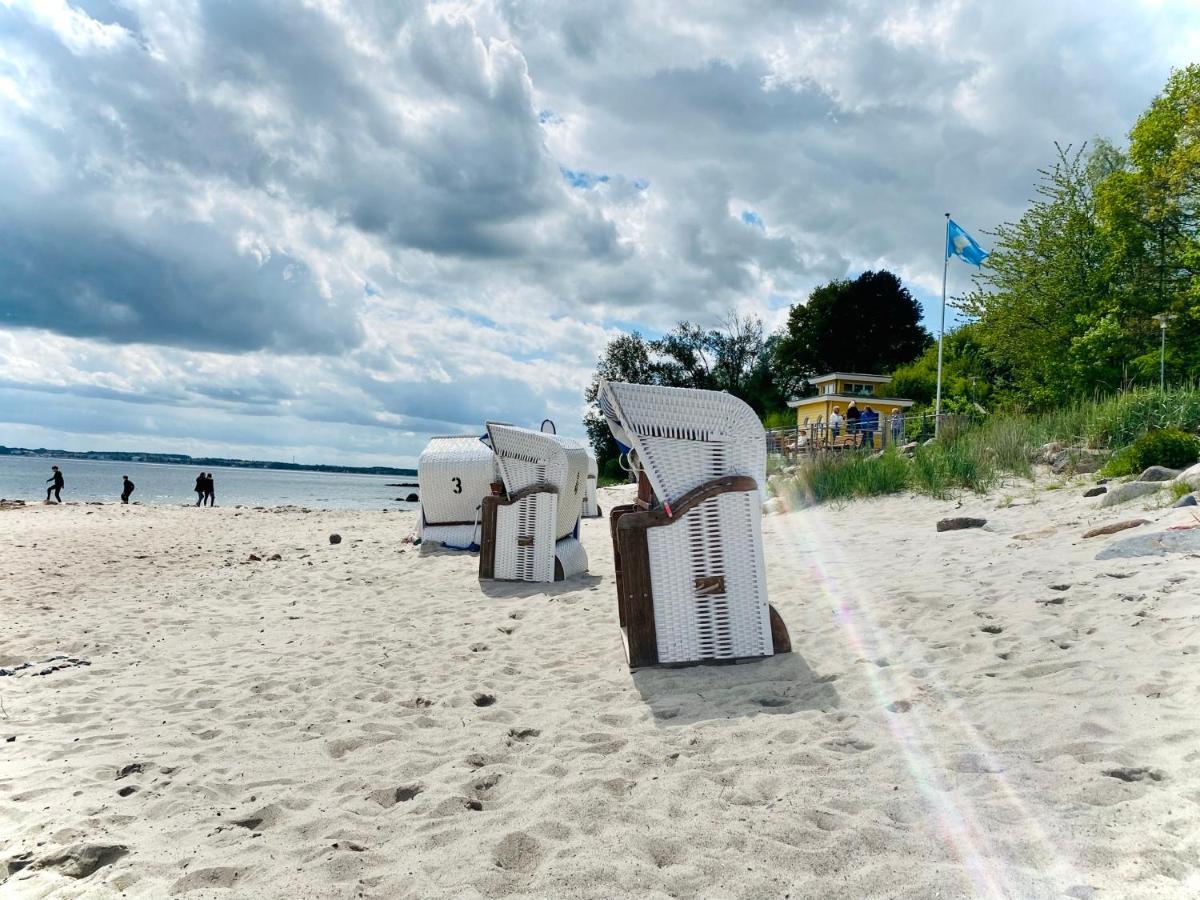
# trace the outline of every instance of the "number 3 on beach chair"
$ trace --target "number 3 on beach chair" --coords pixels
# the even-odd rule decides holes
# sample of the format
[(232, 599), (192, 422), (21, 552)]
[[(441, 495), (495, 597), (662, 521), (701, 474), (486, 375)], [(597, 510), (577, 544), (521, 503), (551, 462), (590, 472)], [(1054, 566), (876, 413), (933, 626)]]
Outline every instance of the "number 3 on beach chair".
[(677, 665), (769, 656), (791, 650), (785, 626), (767, 600), (761, 533), (761, 511), (766, 459), (764, 430), (751, 409), (737, 398), (718, 392), (607, 382), (601, 383), (600, 402), (615, 439), (639, 466), (639, 503), (615, 508), (609, 517), (615, 557), (620, 622), (630, 666)]
[(587, 556), (577, 536), (586, 490), (589, 457), (583, 445), (549, 434), (497, 423), (487, 423), (487, 432), (502, 480), (483, 501), (479, 578), (547, 582), (573, 577), (587, 571)]

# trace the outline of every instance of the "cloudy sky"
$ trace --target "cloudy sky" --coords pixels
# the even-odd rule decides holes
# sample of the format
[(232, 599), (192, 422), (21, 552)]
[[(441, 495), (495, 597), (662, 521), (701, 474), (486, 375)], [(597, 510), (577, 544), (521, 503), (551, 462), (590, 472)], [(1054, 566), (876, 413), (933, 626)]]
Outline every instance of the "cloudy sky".
[(605, 341), (625, 328), (657, 333), (682, 318), (713, 325), (732, 309), (759, 314), (773, 326), (819, 282), (881, 266), (898, 272), (936, 315), (944, 210), (977, 234), (1019, 213), (1054, 144), (1122, 136), (1176, 66), (1200, 59), (1200, 5), (1191, 0), (911, 0), (697, 0), (492, 0), (483, 2), (210, 0), (0, 0), (0, 444), (88, 449), (140, 449), (319, 462), (410, 465), (430, 434), (476, 431), (488, 417), (535, 425), (546, 415), (578, 433), (583, 390)]

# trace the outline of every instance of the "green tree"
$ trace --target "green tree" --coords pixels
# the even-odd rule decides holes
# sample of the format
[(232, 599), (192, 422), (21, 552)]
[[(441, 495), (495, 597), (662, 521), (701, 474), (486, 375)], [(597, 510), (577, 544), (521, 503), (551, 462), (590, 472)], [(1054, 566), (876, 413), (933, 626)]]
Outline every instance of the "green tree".
[(1175, 315), (1168, 366), (1171, 376), (1200, 377), (1200, 290), (1200, 236), (1200, 64), (1173, 72), (1164, 89), (1131, 129), (1127, 164), (1111, 172), (1097, 187), (1098, 216), (1111, 247), (1109, 264), (1119, 309), (1114, 322), (1127, 334), (1133, 373), (1142, 381), (1156, 381), (1159, 363), (1158, 330), (1150, 317), (1161, 312)]
[[(943, 377), (943, 402), (956, 409), (972, 407), (975, 403), (985, 408), (991, 407), (997, 394), (1002, 394), (1011, 376), (997, 368), (987, 355), (978, 324), (967, 323), (946, 334), (944, 342)], [(893, 379), (888, 388), (889, 395), (914, 400), (920, 406), (933, 406), (936, 396), (938, 351), (936, 344), (927, 348), (917, 360), (898, 367), (891, 373)]]
[(791, 307), (786, 325), (773, 349), (773, 360), (777, 381), (792, 394), (800, 392), (808, 378), (830, 371), (873, 373), (886, 372), (919, 356), (932, 340), (921, 324), (922, 312), (920, 304), (890, 271), (865, 272), (853, 280), (836, 280), (815, 289), (806, 303)]
[(770, 362), (770, 341), (765, 338), (762, 322), (758, 317), (730, 315), (720, 328), (705, 329), (685, 321), (658, 339), (647, 341), (638, 333), (620, 336), (608, 344), (585, 396), (590, 407), (583, 421), (600, 465), (616, 459), (617, 449), (598, 406), (599, 382), (605, 380), (726, 391), (746, 401), (759, 414), (783, 405), (783, 399), (776, 388)]
[[(1001, 224), (995, 231), (993, 248), (976, 280), (976, 288), (955, 304), (979, 324), (975, 333), (994, 366), (1013, 373), (1013, 388), (1021, 401), (1035, 405), (1056, 401), (1094, 386), (1118, 387), (1129, 348), (1122, 329), (1111, 328), (1113, 309), (1108, 273), (1108, 243), (1097, 221), (1095, 198), (1088, 172), (1089, 164), (1098, 157), (1056, 146), (1059, 158), (1050, 169), (1041, 171), (1035, 198), (1018, 222)], [(1094, 171), (1113, 161), (1105, 145), (1105, 158), (1092, 167)]]

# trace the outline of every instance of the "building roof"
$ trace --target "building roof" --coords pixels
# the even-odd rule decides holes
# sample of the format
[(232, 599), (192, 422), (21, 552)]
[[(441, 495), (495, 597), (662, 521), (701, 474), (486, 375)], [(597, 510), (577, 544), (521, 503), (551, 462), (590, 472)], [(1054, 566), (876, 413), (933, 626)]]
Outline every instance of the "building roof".
[(908, 399), (887, 397), (872, 395), (846, 394), (819, 394), (806, 397), (789, 399), (786, 404), (790, 408), (796, 408), (800, 406), (819, 403), (836, 402), (847, 404), (853, 400), (860, 408), (869, 405), (880, 408), (885, 406), (907, 408), (913, 406), (915, 401)]
[(881, 375), (861, 373), (843, 372), (833, 372), (814, 378), (808, 380), (810, 384), (820, 384), (838, 379), (883, 384), (889, 383), (893, 378), (889, 375)]

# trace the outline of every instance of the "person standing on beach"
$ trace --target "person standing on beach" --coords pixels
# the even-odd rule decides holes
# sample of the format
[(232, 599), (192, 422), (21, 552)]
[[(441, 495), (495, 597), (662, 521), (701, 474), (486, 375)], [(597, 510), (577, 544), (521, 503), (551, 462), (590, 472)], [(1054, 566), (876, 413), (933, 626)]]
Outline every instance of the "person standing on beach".
[(197, 478), (195, 483), (194, 490), (197, 494), (198, 499), (195, 505), (198, 507), (202, 505), (204, 501), (207, 488), (207, 478), (205, 473), (201, 472)]
[(205, 480), (205, 492), (209, 506), (211, 507), (215, 505), (215, 485), (213, 475), (212, 473), (208, 473)]
[(52, 465), (52, 477), (47, 479), (47, 483), (51, 483), (51, 486), (47, 488), (46, 503), (50, 502), (51, 493), (53, 493), (56, 502), (61, 503), (61, 491), (65, 484), (63, 474), (57, 465)]
[(903, 430), (904, 418), (899, 408), (892, 408), (890, 419), (892, 438), (892, 442), (895, 446), (900, 444)]
[(121, 502), (128, 505), (129, 499), (135, 488), (134, 484), (127, 475), (123, 475), (123, 488), (121, 496)]
[(854, 435), (858, 432), (860, 422), (861, 412), (858, 408), (855, 400), (850, 400), (845, 417), (847, 434)]

